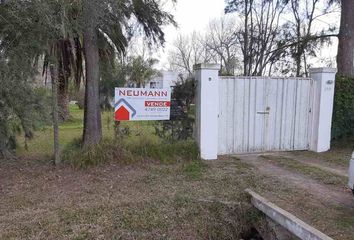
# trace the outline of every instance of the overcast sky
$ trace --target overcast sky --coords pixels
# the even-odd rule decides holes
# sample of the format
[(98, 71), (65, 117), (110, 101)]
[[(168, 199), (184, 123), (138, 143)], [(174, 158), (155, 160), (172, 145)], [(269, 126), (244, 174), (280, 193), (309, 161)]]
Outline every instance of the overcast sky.
[[(159, 54), (155, 57), (160, 60), (159, 67), (162, 68), (168, 68), (167, 54), (172, 45), (178, 34), (186, 34), (194, 32), (192, 31), (202, 32), (205, 30), (210, 20), (221, 17), (224, 13), (225, 1), (223, 0), (177, 0), (177, 3), (172, 6), (165, 6), (165, 9), (174, 15), (175, 19), (178, 24), (178, 28), (173, 27), (169, 26), (164, 29), (166, 40), (165, 48), (160, 50)], [(320, 55), (316, 60), (316, 65), (325, 65), (325, 63), (322, 63), (320, 59), (327, 57), (331, 57), (333, 58), (336, 54), (337, 42), (335, 38), (332, 47), (326, 47), (321, 51)], [(336, 21), (338, 16), (330, 16), (323, 20), (328, 21), (331, 22)]]
[(176, 4), (172, 7), (166, 7), (166, 9), (174, 15), (175, 19), (178, 24), (178, 28), (170, 26), (165, 28), (166, 44), (165, 49), (161, 50), (159, 55), (160, 61), (160, 67), (168, 67), (167, 58), (167, 54), (178, 34), (186, 34), (190, 33), (194, 31), (204, 31), (208, 24), (210, 20), (220, 17), (224, 14), (224, 7), (225, 5), (224, 0), (178, 0)]

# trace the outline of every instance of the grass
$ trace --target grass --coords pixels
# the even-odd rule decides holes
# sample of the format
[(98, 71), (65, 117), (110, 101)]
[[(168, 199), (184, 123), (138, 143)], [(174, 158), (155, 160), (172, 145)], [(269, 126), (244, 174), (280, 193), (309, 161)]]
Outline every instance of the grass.
[[(137, 162), (149, 158), (164, 163), (170, 163), (184, 160), (192, 160), (198, 158), (198, 152), (195, 144), (191, 141), (178, 142), (174, 143), (166, 142), (154, 135), (154, 122), (121, 122), (120, 128), (128, 128), (130, 132), (130, 136), (124, 136), (118, 141), (114, 139), (114, 127), (113, 112), (102, 112), (102, 127), (104, 139), (101, 144), (85, 152), (80, 149), (80, 140), (82, 136), (83, 126), (83, 110), (79, 109), (77, 105), (70, 105), (70, 119), (59, 126), (59, 136), (60, 146), (66, 160), (70, 158), (70, 163), (77, 167), (81, 167), (100, 164), (104, 162), (114, 159), (118, 161), (122, 161), (123, 149), (125, 155), (123, 161), (127, 163), (132, 162)], [(16, 153), (20, 156), (33, 156), (44, 161), (48, 161), (52, 158), (53, 144), (53, 129), (49, 126), (41, 129), (35, 132), (35, 137), (28, 142), (28, 151), (24, 147), (24, 140), (20, 135), (18, 138), (19, 146)]]
[[(144, 166), (138, 167), (111, 165), (105, 165), (83, 171), (76, 171), (71, 168), (58, 169), (54, 170), (47, 165), (33, 166), (27, 166), (27, 171), (17, 173), (16, 169), (0, 170), (2, 183), (13, 190), (0, 196), (0, 204), (5, 207), (0, 209), (0, 239), (241, 239), (253, 225), (264, 221), (261, 215), (253, 210), (243, 195), (239, 196), (245, 186), (245, 182), (238, 176), (237, 171), (244, 171), (243, 164), (232, 163), (235, 169), (235, 174), (223, 173), (224, 168), (220, 166), (208, 166), (207, 162), (193, 163), (183, 163)], [(211, 197), (235, 203), (230, 205), (217, 201), (202, 201)], [(226, 174), (230, 178), (228, 183), (222, 181)]]
[[(155, 136), (153, 122), (122, 122), (121, 127), (129, 127), (131, 134), (123, 137), (117, 141), (113, 140), (113, 114), (107, 111), (102, 114), (103, 131), (104, 139), (101, 144), (87, 152), (81, 152), (79, 147), (82, 130), (82, 111), (74, 105), (71, 108), (71, 120), (60, 125), (60, 142), (70, 164), (80, 168), (95, 165), (82, 171), (64, 165), (57, 167), (43, 163), (51, 160), (52, 144), (52, 132), (49, 127), (37, 131), (34, 139), (29, 142), (29, 151), (20, 146), (18, 150), (19, 155), (30, 159), (26, 161), (20, 157), (10, 162), (3, 162), (0, 167), (0, 239), (239, 239), (247, 239), (248, 232), (252, 227), (263, 228), (263, 232), (269, 232), (264, 216), (250, 206), (244, 189), (251, 188), (335, 239), (349, 240), (354, 238), (354, 210), (324, 201), (310, 192), (296, 188), (275, 177), (263, 175), (254, 168), (236, 158), (222, 157), (217, 161), (203, 161), (199, 159), (197, 148), (193, 142), (189, 141), (172, 143), (164, 141)], [(291, 171), (299, 171), (303, 174), (322, 181), (331, 176), (312, 168), (305, 168), (285, 159), (278, 161)], [(343, 180), (334, 178), (327, 184), (336, 184)], [(335, 151), (342, 152), (337, 148), (331, 155), (334, 159)], [(323, 157), (315, 154), (308, 157)], [(24, 141), (19, 138), (22, 147)]]
[(354, 146), (354, 139), (348, 139), (347, 141), (343, 140), (340, 140), (334, 141), (330, 144), (332, 145), (330, 150), (326, 152), (321, 153), (317, 153), (309, 151), (295, 151), (291, 153), (296, 156), (300, 155), (303, 157), (312, 158), (317, 160), (328, 165), (329, 167), (334, 166), (339, 166), (344, 168), (348, 168), (349, 160), (351, 157), (351, 153), (353, 152)]
[(0, 166), (0, 178), (3, 193), (0, 197), (0, 239), (9, 239), (246, 239), (248, 231), (253, 227), (264, 228), (264, 232), (268, 231), (263, 215), (253, 209), (249, 204), (247, 196), (242, 190), (250, 187), (278, 204), (336, 239), (348, 240), (353, 238), (354, 222), (354, 210), (323, 203), (313, 195), (290, 187), (278, 179), (261, 175), (250, 166), (234, 158), (223, 157), (217, 162), (180, 162), (173, 164), (158, 164), (133, 166), (122, 166), (112, 163), (81, 171), (70, 168), (53, 169), (50, 165), (27, 165), (17, 168)]
[(278, 165), (294, 172), (296, 172), (302, 174), (320, 182), (329, 185), (335, 185), (344, 186), (347, 182), (347, 178), (328, 171), (319, 168), (315, 166), (307, 165), (290, 158), (281, 156), (281, 157), (277, 156), (263, 155), (261, 155), (261, 157), (271, 161), (273, 161)]
[(192, 161), (194, 162), (187, 163), (184, 167), (183, 171), (186, 175), (187, 176), (191, 179), (196, 180), (201, 178), (207, 167), (207, 166), (204, 162), (200, 161)]

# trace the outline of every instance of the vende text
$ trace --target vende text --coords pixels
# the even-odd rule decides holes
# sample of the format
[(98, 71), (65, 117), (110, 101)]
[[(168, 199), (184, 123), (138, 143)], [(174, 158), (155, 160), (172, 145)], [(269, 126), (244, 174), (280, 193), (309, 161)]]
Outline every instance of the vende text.
[(170, 105), (170, 101), (145, 101), (145, 107), (169, 107)]

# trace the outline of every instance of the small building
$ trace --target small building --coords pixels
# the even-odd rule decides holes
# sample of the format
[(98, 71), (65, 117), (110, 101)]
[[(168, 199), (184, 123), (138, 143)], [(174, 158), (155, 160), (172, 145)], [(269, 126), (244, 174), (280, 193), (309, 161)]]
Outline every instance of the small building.
[(161, 71), (159, 75), (154, 77), (145, 83), (145, 88), (155, 88), (159, 89), (164, 88), (169, 88), (175, 86), (175, 85), (178, 80), (178, 73), (171, 71)]

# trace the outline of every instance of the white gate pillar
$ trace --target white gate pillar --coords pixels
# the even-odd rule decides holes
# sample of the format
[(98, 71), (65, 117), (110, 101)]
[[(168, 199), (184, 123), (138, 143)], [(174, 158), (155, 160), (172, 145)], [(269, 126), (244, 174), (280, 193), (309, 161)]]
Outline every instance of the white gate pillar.
[(221, 66), (217, 64), (205, 64), (198, 64), (194, 66), (196, 82), (197, 82), (196, 97), (196, 141), (199, 147), (201, 158), (205, 160), (212, 160), (217, 159), (218, 149), (218, 125), (219, 103), (219, 90), (218, 83), (219, 81), (218, 72)]
[(310, 77), (314, 80), (312, 100), (312, 114), (310, 136), (310, 150), (316, 152), (322, 152), (326, 151), (330, 149), (331, 133), (331, 128), (334, 96), (335, 80), (336, 69), (332, 68), (315, 68), (310, 70)]

